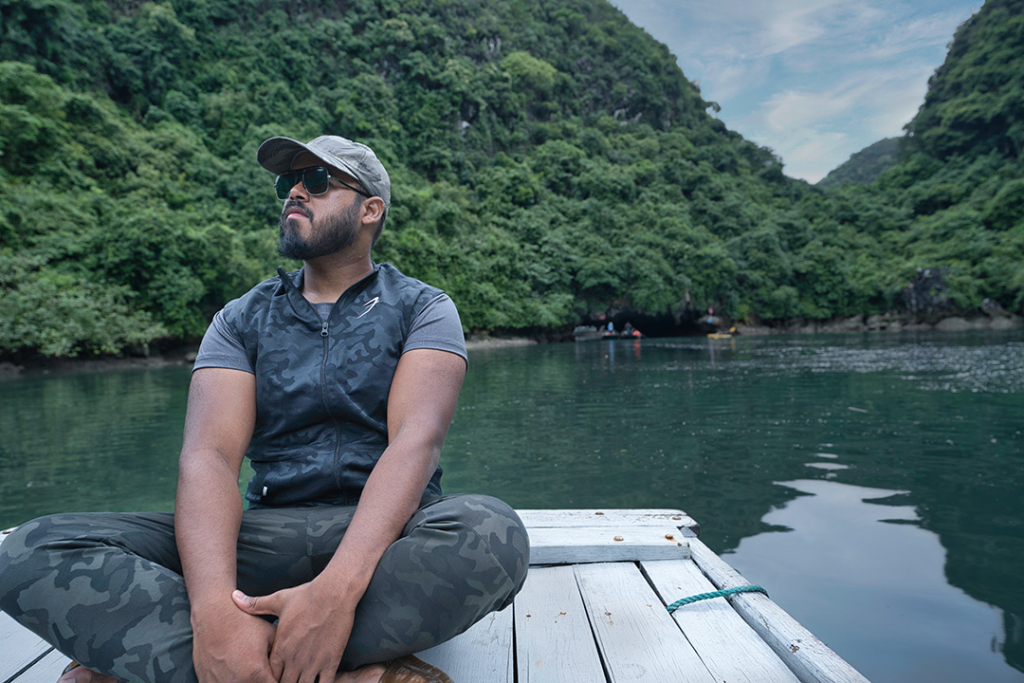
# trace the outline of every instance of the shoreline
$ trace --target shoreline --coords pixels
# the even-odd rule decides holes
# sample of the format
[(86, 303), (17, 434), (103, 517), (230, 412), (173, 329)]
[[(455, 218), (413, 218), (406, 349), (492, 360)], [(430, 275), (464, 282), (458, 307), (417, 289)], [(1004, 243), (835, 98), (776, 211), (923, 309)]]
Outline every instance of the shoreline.
[(519, 347), (536, 345), (545, 342), (535, 337), (523, 336), (491, 337), (488, 335), (467, 335), (465, 341), (467, 351), (487, 349)]
[[(1024, 316), (1004, 312), (996, 315), (950, 316), (930, 321), (920, 321), (910, 316), (890, 315), (854, 316), (850, 318), (827, 321), (795, 320), (780, 324), (735, 324), (738, 336), (754, 337), (758, 336), (804, 334), (840, 334), (874, 332), (924, 332), (1003, 331), (1024, 328)], [(190, 365), (194, 360), (198, 345), (193, 344), (172, 348), (162, 353), (145, 356), (116, 356), (93, 358), (48, 358), (32, 359), (20, 362), (0, 361), (0, 382), (24, 377), (53, 374), (66, 375), (128, 370), (141, 370)], [(561, 340), (548, 334), (495, 336), (484, 334), (471, 334), (466, 337), (466, 351), (474, 351), (531, 346), (546, 343), (557, 343)], [(703, 333), (691, 336), (704, 337)]]
[(97, 373), (126, 370), (144, 370), (175, 366), (192, 365), (198, 345), (188, 345), (172, 348), (165, 352), (144, 356), (105, 356), (93, 358), (84, 357), (66, 358), (44, 358), (32, 359), (18, 363), (10, 361), (0, 361), (0, 381), (31, 376), (48, 375), (67, 375)]
[[(0, 361), (0, 382), (24, 377), (46, 375), (72, 375), (127, 370), (144, 370), (175, 366), (189, 366), (194, 360), (198, 345), (193, 344), (174, 348), (147, 356), (120, 356), (57, 358), (37, 358), (21, 361)], [(487, 335), (469, 335), (466, 339), (467, 351), (529, 346), (544, 343), (544, 339), (525, 336), (507, 336), (491, 337)]]
[(819, 334), (881, 332), (922, 332), (1003, 331), (1024, 328), (1024, 316), (1013, 313), (1000, 312), (994, 314), (954, 315), (929, 320), (910, 315), (862, 315), (826, 321), (804, 320), (797, 319), (779, 324), (735, 324), (737, 332), (744, 336), (759, 336), (783, 334)]

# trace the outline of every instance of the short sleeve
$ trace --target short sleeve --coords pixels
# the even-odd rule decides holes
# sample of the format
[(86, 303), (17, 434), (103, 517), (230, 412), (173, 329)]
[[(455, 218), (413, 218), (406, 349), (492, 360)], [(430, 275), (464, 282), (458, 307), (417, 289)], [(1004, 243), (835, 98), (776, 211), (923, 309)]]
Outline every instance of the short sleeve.
[(223, 310), (217, 313), (203, 338), (192, 371), (203, 368), (211, 367), (235, 369), (255, 374), (255, 370), (252, 366), (241, 340), (224, 319)]
[(467, 357), (465, 340), (459, 315), (455, 305), (447, 294), (442, 293), (430, 301), (414, 319), (405, 342), (404, 351), (416, 349), (432, 349), (446, 351), (461, 356), (465, 361)]

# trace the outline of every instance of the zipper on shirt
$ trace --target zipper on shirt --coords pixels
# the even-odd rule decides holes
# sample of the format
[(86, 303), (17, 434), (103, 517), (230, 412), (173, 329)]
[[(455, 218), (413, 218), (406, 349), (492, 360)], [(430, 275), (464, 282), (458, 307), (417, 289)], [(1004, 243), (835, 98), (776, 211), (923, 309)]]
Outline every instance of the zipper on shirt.
[(322, 398), (325, 410), (334, 422), (337, 423), (337, 419), (330, 410), (327, 389), (326, 366), (329, 353), (329, 319), (322, 321), (321, 335), (323, 342), (322, 359), (320, 377), (322, 394)]
[(340, 462), (342, 446), (342, 425), (331, 409), (328, 397), (327, 376), (326, 369), (330, 344), (330, 333), (329, 322), (335, 311), (351, 304), (366, 287), (370, 285), (370, 280), (379, 273), (379, 266), (374, 264), (372, 272), (344, 292), (341, 297), (337, 300), (326, 318), (320, 318), (319, 313), (311, 302), (303, 296), (282, 268), (277, 268), (284, 287), (292, 292), (290, 299), (294, 310), (299, 317), (303, 317), (295, 306), (295, 297), (304, 301), (307, 310), (311, 310), (321, 323), (320, 333), (323, 343), (320, 378), (322, 399), (325, 411), (335, 427), (334, 475), (337, 486), (341, 487), (340, 476)]
[(323, 342), (322, 360), (320, 377), (323, 403), (326, 412), (332, 421), (335, 431), (335, 446), (332, 467), (336, 486), (340, 487), (340, 456), (342, 444), (342, 432), (341, 425), (337, 418), (331, 410), (328, 398), (326, 368), (329, 352), (329, 325), (330, 313), (326, 319), (322, 320), (321, 335)]

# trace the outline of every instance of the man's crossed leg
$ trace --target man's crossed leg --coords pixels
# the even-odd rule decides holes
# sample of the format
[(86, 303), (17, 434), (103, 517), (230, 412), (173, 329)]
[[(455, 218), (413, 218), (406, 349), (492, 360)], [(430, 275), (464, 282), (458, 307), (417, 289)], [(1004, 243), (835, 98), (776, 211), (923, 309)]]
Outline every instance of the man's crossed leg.
[[(192, 635), (189, 606), (170, 513), (85, 513), (48, 516), (24, 524), (0, 546), (0, 609), (89, 669), (125, 681), (172, 683), (197, 681), (192, 661)], [(429, 648), (463, 632), (485, 615), (509, 605), (524, 581), (529, 561), (528, 536), (516, 513), (505, 504), (491, 497), (470, 494), (425, 499), (405, 527), (401, 538), (386, 550), (360, 603), (340, 668), (346, 672)], [(238, 539), (237, 568), (238, 589), (248, 596), (263, 596), (310, 581), (329, 563), (351, 519), (356, 506), (261, 509), (245, 511)]]

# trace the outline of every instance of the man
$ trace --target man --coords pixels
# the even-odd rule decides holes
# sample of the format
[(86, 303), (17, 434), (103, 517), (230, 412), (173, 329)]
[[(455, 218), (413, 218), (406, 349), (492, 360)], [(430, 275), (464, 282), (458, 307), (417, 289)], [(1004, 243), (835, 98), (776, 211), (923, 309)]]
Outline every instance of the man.
[[(438, 460), (466, 370), (464, 343), (455, 307), (442, 292), (369, 259), (390, 207), (389, 176), (370, 148), (336, 136), (321, 136), (305, 144), (283, 137), (265, 141), (256, 156), (275, 175), (278, 197), (283, 200), (280, 252), (303, 261), (303, 269), (266, 280), (219, 312), (202, 343), (191, 382), (174, 514), (55, 515), (24, 524), (0, 546), (0, 608), (83, 665), (69, 670), (61, 681), (243, 681), (293, 683), (376, 681), (448, 681), (444, 674), (407, 655), (451, 638), (491, 611), (508, 605), (525, 580), (529, 544), (520, 520), (508, 506), (484, 495), (440, 496)], [(237, 484), (243, 457), (250, 457), (255, 474), (245, 494), (251, 505), (244, 511)]]

